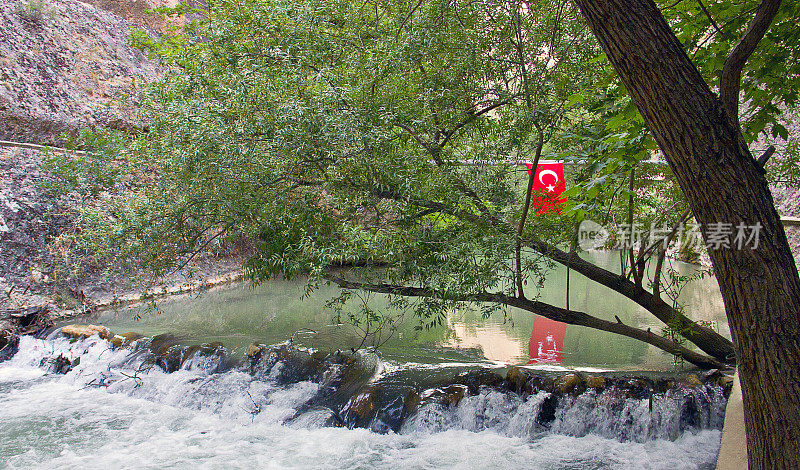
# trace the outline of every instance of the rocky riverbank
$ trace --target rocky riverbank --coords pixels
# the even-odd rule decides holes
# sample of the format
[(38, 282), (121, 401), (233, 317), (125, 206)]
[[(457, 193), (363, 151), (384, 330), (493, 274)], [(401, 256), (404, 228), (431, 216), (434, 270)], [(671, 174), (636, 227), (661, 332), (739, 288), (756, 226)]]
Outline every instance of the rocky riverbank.
[(1, 0), (0, 5), (0, 76), (0, 140), (57, 144), (64, 132), (73, 133), (84, 128), (138, 129), (142, 126), (136, 111), (136, 90), (160, 75), (159, 66), (128, 44), (128, 36), (132, 24), (111, 12), (74, 0), (35, 2), (12, 0)]
[(50, 177), (42, 168), (42, 154), (39, 150), (0, 146), (0, 330), (15, 334), (40, 329), (52, 321), (106, 306), (126, 304), (161, 295), (175, 294), (240, 280), (242, 276), (240, 251), (210, 251), (200, 256), (184, 269), (157, 280), (139, 276), (127, 276), (107, 271), (100, 263), (79, 276), (73, 277), (63, 271), (67, 256), (59, 242), (61, 237), (79, 230), (79, 208), (86, 203), (103, 204), (102, 198), (88, 202), (74, 194), (60, 195), (46, 189)]

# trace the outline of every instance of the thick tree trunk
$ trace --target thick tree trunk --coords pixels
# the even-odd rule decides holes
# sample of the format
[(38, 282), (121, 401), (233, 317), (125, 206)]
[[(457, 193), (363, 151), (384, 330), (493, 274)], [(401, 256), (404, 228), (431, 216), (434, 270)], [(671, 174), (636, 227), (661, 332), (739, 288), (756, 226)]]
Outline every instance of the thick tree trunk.
[(716, 222), (762, 226), (757, 248), (721, 249), (709, 251), (723, 297), (736, 351), (743, 393), (750, 469), (800, 468), (800, 283), (800, 279), (763, 173), (747, 148), (738, 129), (732, 127), (717, 96), (713, 94), (686, 54), (656, 6), (651, 0), (577, 0), (580, 9), (632, 97), (668, 161), (698, 220), (706, 229)]

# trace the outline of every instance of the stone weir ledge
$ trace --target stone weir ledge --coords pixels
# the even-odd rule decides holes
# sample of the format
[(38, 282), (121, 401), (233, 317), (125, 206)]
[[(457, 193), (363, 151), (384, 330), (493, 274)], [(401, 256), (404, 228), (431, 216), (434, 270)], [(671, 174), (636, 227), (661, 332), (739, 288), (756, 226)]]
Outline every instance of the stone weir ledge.
[[(468, 409), (475, 415), (470, 422), (476, 430), (492, 428), (507, 430), (510, 421), (527, 420), (527, 433), (552, 432), (580, 435), (592, 432), (621, 440), (675, 439), (685, 431), (722, 428), (726, 404), (734, 379), (722, 371), (690, 372), (676, 374), (623, 372), (595, 374), (545, 371), (513, 366), (503, 370), (475, 367), (419, 372), (412, 368), (386, 367), (373, 351), (314, 351), (287, 342), (273, 345), (251, 344), (242, 357), (234, 357), (220, 342), (186, 345), (170, 333), (148, 337), (132, 332), (117, 334), (100, 325), (69, 325), (59, 328), (50, 328), (39, 336), (54, 339), (65, 337), (74, 342), (107, 342), (109, 349), (129, 351), (130, 364), (137, 363), (136, 371), (157, 369), (167, 373), (185, 370), (214, 375), (233, 370), (250, 374), (254, 379), (274, 381), (279, 386), (305, 381), (318, 384), (320, 390), (286, 422), (298, 420), (306, 413), (324, 414), (324, 425), (367, 429), (377, 432), (399, 431), (406, 425), (423, 425), (433, 429), (446, 429)], [(68, 374), (81, 363), (81, 346), (67, 356), (63, 353), (54, 353), (39, 365), (51, 373)], [(16, 336), (0, 350), (0, 362), (12, 358), (18, 351), (20, 340)], [(491, 418), (486, 407), (500, 402), (514, 418)]]

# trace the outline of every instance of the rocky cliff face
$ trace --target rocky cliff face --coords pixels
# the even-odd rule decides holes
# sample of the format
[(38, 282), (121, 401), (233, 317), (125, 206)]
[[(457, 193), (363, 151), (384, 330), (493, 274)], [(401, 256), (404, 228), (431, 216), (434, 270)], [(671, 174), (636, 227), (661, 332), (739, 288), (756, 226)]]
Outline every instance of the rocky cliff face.
[(88, 127), (132, 128), (138, 125), (135, 109), (135, 95), (138, 88), (158, 76), (159, 66), (128, 45), (128, 34), (132, 24), (115, 14), (75, 0), (46, 1), (41, 3), (15, 0), (0, 0), (0, 82), (0, 139), (39, 143), (58, 143), (60, 134)]

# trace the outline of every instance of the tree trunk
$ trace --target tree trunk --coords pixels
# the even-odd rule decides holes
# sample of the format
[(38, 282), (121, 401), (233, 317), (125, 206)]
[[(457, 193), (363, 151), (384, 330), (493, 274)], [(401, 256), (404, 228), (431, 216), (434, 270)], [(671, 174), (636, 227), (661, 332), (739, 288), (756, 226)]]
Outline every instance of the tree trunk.
[(744, 402), (749, 464), (752, 469), (800, 468), (800, 296), (800, 278), (763, 172), (749, 152), (739, 130), (731, 125), (717, 96), (712, 92), (690, 60), (652, 0), (577, 0), (580, 9), (643, 116), (687, 197), (693, 212), (705, 229), (718, 222), (762, 227), (757, 248), (725, 248), (709, 251), (722, 294), (737, 356)]

